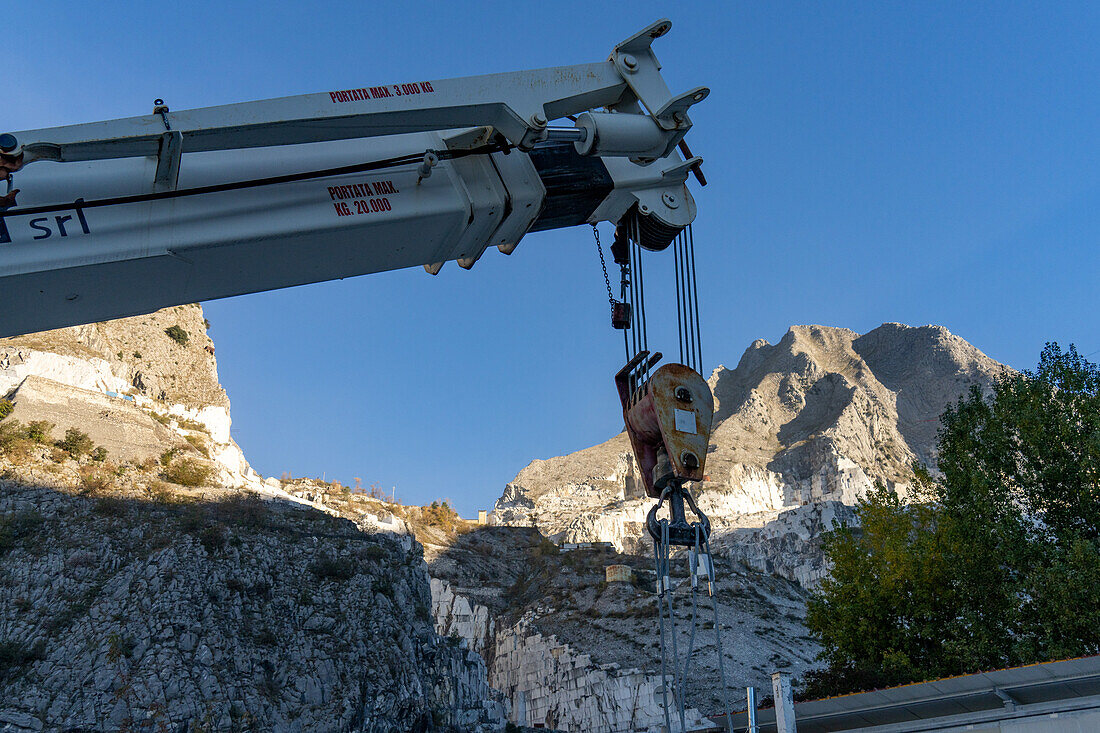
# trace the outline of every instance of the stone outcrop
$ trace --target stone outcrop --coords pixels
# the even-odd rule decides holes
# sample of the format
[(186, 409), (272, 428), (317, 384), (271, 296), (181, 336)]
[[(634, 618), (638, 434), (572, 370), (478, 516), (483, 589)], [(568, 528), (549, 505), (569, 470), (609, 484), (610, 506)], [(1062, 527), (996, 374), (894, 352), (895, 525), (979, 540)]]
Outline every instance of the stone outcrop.
[[(16, 730), (92, 727), (326, 730), (500, 730), (504, 720), (571, 731), (657, 731), (663, 725), (658, 637), (649, 542), (643, 524), (648, 506), (625, 434), (573, 455), (531, 462), (506, 488), (485, 528), (418, 507), (402, 507), (321, 481), (260, 479), (230, 437), (229, 410), (200, 307), (186, 306), (119, 321), (0, 340), (0, 391), (14, 402), (13, 420), (79, 428), (109, 452), (109, 462), (69, 456), (45, 442), (20, 448), (24, 466), (0, 457), (0, 592), (0, 725)], [(748, 683), (766, 689), (770, 670), (783, 667), (797, 675), (813, 666), (818, 647), (804, 629), (806, 590), (825, 574), (818, 538), (835, 521), (852, 521), (851, 504), (877, 481), (903, 490), (911, 461), (933, 462), (936, 417), (972, 384), (984, 389), (1004, 368), (944, 329), (887, 324), (863, 336), (841, 329), (796, 326), (776, 345), (754, 342), (734, 370), (718, 367), (709, 380), (716, 397), (715, 426), (699, 502), (716, 527), (718, 627), (723, 630), (725, 671), (735, 689)], [(714, 618), (706, 605), (688, 682), (689, 729), (721, 709)], [(169, 447), (219, 466), (214, 484), (251, 490), (167, 487), (157, 457)], [(680, 648), (690, 643), (691, 595), (678, 557), (673, 580)], [(561, 554), (540, 532), (560, 543), (609, 542), (626, 555), (595, 549)], [(629, 567), (632, 583), (605, 583), (607, 564)], [(174, 326), (188, 335), (186, 343), (165, 333)]]
[(493, 659), (496, 636), (495, 622), (489, 609), (485, 606), (471, 602), (466, 596), (455, 592), (450, 583), (440, 578), (431, 578), (432, 613), (436, 630), (442, 637), (456, 637), (464, 640), (470, 649), (488, 661)]
[[(491, 685), (506, 695), (512, 721), (573, 731), (658, 731), (664, 722), (660, 702), (660, 648), (651, 558), (621, 555), (601, 549), (560, 552), (539, 535), (524, 527), (483, 526), (470, 528), (446, 545), (424, 544), (432, 585), (434, 625), (440, 634), (457, 636), (486, 659)], [(741, 704), (743, 684), (767, 688), (769, 671), (780, 666), (798, 675), (812, 666), (818, 647), (803, 628), (806, 593), (800, 585), (756, 570), (718, 550), (716, 593), (727, 679), (731, 681), (731, 705)], [(709, 715), (722, 711), (723, 704), (715, 681), (720, 679), (713, 613), (705, 590), (698, 598), (699, 614), (686, 705)], [(685, 651), (691, 641), (691, 590), (686, 578), (686, 557), (673, 561), (678, 647)], [(630, 567), (631, 583), (607, 583), (605, 569), (610, 564)]]
[(53, 424), (60, 435), (72, 427), (87, 433), (94, 443), (103, 447), (117, 460), (137, 463), (160, 455), (167, 449), (188, 450), (190, 445), (179, 434), (157, 421), (147, 412), (137, 407), (132, 401), (30, 375), (24, 378), (8, 396), (15, 403), (11, 418), (27, 423), (43, 419)]
[[(664, 722), (660, 676), (639, 668), (624, 669), (617, 663), (600, 664), (553, 635), (545, 637), (538, 630), (537, 619), (546, 612), (528, 612), (507, 628), (498, 631), (488, 607), (472, 603), (444, 580), (433, 578), (431, 587), (436, 631), (443, 636), (456, 637), (490, 663), (490, 686), (502, 693), (510, 712), (509, 719), (517, 724), (569, 731), (600, 731), (604, 733), (631, 733), (661, 730)], [(697, 709), (689, 708), (686, 716), (687, 730), (706, 727), (709, 722)], [(673, 710), (676, 706), (674, 696), (670, 702)]]
[[(0, 339), (0, 396), (8, 396), (16, 405), (15, 417), (25, 422), (45, 418), (62, 430), (76, 426), (106, 448), (114, 460), (139, 460), (156, 457), (169, 447), (191, 450), (185, 440), (190, 438), (216, 466), (221, 485), (258, 487), (262, 479), (253, 471), (230, 434), (230, 402), (219, 382), (213, 345), (201, 307), (195, 304), (164, 309), (150, 314), (10, 338)], [(154, 417), (172, 436), (150, 425)]]
[[(31, 373), (85, 389), (136, 393), (166, 405), (178, 405), (196, 415), (204, 411), (212, 415), (215, 409), (228, 413), (229, 400), (217, 377), (213, 343), (206, 333), (207, 326), (202, 309), (197, 303), (164, 309), (150, 314), (8, 338), (0, 339), (0, 389)], [(167, 335), (166, 330), (178, 329), (176, 339)]]
[[(787, 577), (809, 581), (820, 576), (820, 556), (810, 549), (814, 539), (805, 539), (789, 562), (774, 554), (782, 527), (793, 521), (805, 530), (804, 511), (779, 520), (782, 512), (827, 501), (852, 505), (877, 483), (904, 491), (913, 462), (934, 466), (936, 429), (942, 410), (974, 386), (985, 390), (1007, 369), (942, 327), (886, 324), (862, 336), (848, 329), (795, 325), (776, 346), (760, 339), (749, 346), (734, 370), (719, 366), (709, 380), (717, 404), (706, 468), (708, 478), (696, 490), (700, 505), (713, 522), (717, 535), (729, 537), (729, 544), (766, 542), (767, 546), (745, 549), (738, 557), (755, 566), (764, 564)], [(490, 520), (501, 525), (535, 526), (556, 541), (608, 541), (624, 552), (646, 548), (643, 519), (651, 502), (643, 497), (627, 437), (622, 433), (604, 443), (566, 456), (533, 461), (516, 476), (496, 503)], [(775, 522), (771, 535), (761, 529)], [(812, 526), (828, 528), (828, 520)]]
[[(0, 439), (0, 661), (0, 728), (7, 730), (194, 730), (501, 731), (508, 704), (488, 683), (485, 661), (460, 638), (434, 632), (430, 585), (421, 549), (397, 508), (324, 482), (263, 480), (249, 466), (230, 435), (229, 401), (221, 386), (201, 307), (183, 306), (133, 318), (0, 340), (0, 394), (13, 404)], [(172, 484), (181, 461), (214, 469), (196, 489)], [(71, 451), (54, 442), (73, 427), (104, 451)], [(49, 422), (50, 430), (32, 434), (18, 427)]]
[(715, 540), (714, 551), (726, 555), (731, 562), (741, 564), (759, 572), (791, 579), (807, 587), (812, 587), (828, 574), (828, 569), (821, 551), (819, 538), (836, 524), (854, 525), (856, 521), (855, 510), (850, 506), (838, 501), (824, 501), (783, 511), (774, 519), (765, 522), (759, 527), (746, 527), (730, 531)]
[[(532, 617), (526, 617), (497, 636), (491, 685), (509, 696), (513, 709), (512, 720), (520, 724), (572, 731), (600, 731), (604, 733), (633, 733), (637, 731), (660, 731), (664, 726), (660, 676), (636, 668), (623, 670), (618, 664), (595, 664), (589, 655), (580, 652), (552, 635), (546, 638), (531, 625)], [(708, 720), (693, 707), (686, 710), (686, 731), (710, 727)], [(670, 708), (676, 709), (675, 699), (669, 699)], [(680, 731), (678, 719), (672, 730)]]
[(0, 483), (0, 718), (13, 730), (348, 730), (402, 732), (413, 730), (499, 731), (504, 711), (487, 686), (484, 662), (461, 644), (441, 639), (432, 628), (430, 589), (418, 546), (409, 538), (374, 532), (315, 511), (230, 493), (207, 491), (199, 501), (161, 497), (156, 502), (118, 495), (90, 499), (64, 490)]

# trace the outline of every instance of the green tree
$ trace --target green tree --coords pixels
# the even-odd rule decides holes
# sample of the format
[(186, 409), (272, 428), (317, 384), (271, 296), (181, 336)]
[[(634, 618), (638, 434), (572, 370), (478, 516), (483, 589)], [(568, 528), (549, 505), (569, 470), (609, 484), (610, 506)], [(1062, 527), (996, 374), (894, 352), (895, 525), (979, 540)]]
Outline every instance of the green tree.
[(76, 428), (69, 428), (66, 432), (64, 438), (56, 443), (57, 447), (69, 453), (71, 457), (78, 459), (83, 456), (92, 452), (95, 447), (94, 443), (88, 434)]
[(51, 442), (51, 434), (54, 427), (54, 424), (44, 420), (30, 421), (24, 430), (24, 437), (28, 440), (34, 443), (43, 444)]
[(1036, 371), (1008, 375), (997, 382), (988, 398), (975, 388), (942, 416), (937, 477), (916, 469), (912, 491), (904, 500), (881, 486), (857, 506), (860, 527), (838, 527), (825, 536), (824, 547), (833, 569), (809, 604), (807, 623), (822, 644), (825, 669), (807, 676), (807, 695), (833, 694), (1026, 663), (1100, 652), (1100, 605), (1095, 602), (1095, 588), (1100, 586), (1100, 373), (1071, 347), (1065, 353), (1055, 344), (1047, 344)]

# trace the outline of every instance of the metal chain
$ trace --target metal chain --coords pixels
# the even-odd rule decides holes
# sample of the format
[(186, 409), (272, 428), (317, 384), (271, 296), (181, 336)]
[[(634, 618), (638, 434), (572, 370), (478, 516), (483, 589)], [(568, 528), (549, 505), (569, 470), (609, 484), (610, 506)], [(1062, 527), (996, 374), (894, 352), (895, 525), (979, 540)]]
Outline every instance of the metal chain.
[(603, 252), (597, 225), (592, 225), (592, 228), (604, 278), (608, 295), (609, 303), (613, 308), (617, 302), (614, 297)]

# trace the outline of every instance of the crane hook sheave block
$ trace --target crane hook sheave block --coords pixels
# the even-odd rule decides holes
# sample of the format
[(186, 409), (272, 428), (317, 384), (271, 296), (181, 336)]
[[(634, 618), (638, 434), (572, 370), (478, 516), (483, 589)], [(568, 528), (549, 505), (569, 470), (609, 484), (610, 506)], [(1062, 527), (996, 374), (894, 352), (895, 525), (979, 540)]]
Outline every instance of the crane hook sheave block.
[(647, 495), (657, 499), (671, 480), (680, 483), (703, 480), (713, 416), (713, 395), (705, 380), (694, 370), (684, 364), (668, 363), (655, 370), (644, 383), (631, 382), (632, 372), (649, 357), (649, 352), (643, 352), (615, 376), (623, 409), (624, 422), (638, 463)]

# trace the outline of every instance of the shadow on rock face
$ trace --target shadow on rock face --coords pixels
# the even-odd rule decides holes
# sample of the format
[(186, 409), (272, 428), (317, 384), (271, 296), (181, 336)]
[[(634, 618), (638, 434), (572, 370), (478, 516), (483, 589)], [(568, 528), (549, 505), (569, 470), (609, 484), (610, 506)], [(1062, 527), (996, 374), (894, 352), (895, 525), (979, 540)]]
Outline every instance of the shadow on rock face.
[(140, 725), (173, 730), (194, 725), (226, 730), (264, 729), (407, 731), (430, 720), (429, 730), (498, 730), (502, 711), (487, 708), (488, 692), (481, 660), (434, 634), (430, 609), (430, 593), (418, 545), (403, 536), (364, 532), (351, 521), (237, 492), (209, 492), (205, 495), (163, 495), (156, 500), (114, 495), (82, 495), (59, 489), (0, 481), (0, 720), (32, 729), (124, 729)]

